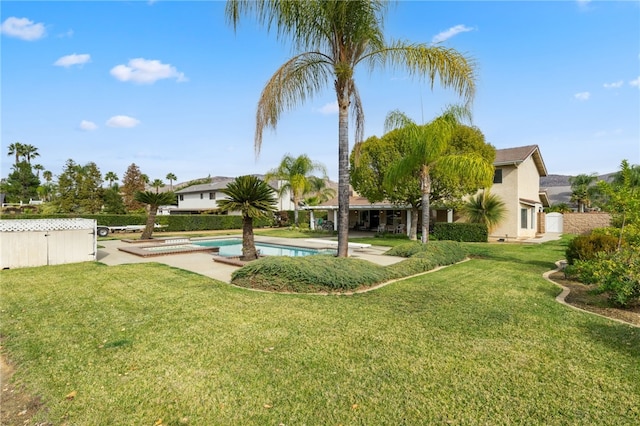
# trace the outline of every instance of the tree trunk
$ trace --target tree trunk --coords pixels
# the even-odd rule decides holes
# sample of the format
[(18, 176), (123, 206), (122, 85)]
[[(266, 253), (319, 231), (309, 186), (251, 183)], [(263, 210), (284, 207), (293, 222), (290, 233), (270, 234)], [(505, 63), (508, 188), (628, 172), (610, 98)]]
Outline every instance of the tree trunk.
[(342, 91), (338, 90), (339, 120), (339, 171), (338, 194), (338, 257), (348, 257), (348, 237), (349, 215), (349, 142), (348, 138), (349, 98), (346, 88)]
[(417, 240), (418, 217), (418, 208), (413, 206), (412, 205), (411, 212), (411, 221), (410, 236), (410, 240), (415, 241)]
[(294, 199), (294, 223), (297, 228), (299, 225), (299, 219), (298, 204), (298, 200), (295, 196)]
[(255, 246), (253, 230), (253, 218), (244, 215), (243, 220), (243, 242), (242, 251), (243, 255), (240, 260), (247, 261), (254, 260), (258, 258), (257, 252)]
[(422, 199), (422, 233), (421, 242), (424, 244), (428, 243), (429, 226), (430, 218), (430, 204), (431, 182), (429, 171), (427, 167), (423, 166), (421, 181)]
[(158, 206), (150, 205), (148, 207), (148, 212), (146, 224), (143, 232), (141, 236), (141, 240), (150, 239), (151, 240), (155, 225), (155, 219), (157, 214), (157, 210)]

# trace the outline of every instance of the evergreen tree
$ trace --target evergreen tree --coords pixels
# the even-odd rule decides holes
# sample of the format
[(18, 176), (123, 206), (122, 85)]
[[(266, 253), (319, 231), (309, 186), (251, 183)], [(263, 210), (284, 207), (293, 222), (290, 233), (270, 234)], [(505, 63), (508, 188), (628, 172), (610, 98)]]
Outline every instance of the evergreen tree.
[(22, 202), (27, 204), (30, 200), (38, 197), (37, 190), (41, 182), (33, 172), (31, 165), (26, 161), (21, 161), (12, 166), (13, 172), (9, 174), (5, 182), (5, 188), (7, 196), (7, 202), (14, 203)]
[(110, 214), (126, 214), (126, 211), (123, 199), (120, 193), (120, 189), (119, 184), (115, 183), (108, 188), (104, 190), (103, 197), (104, 202), (103, 207), (104, 205), (103, 212)]
[(132, 163), (127, 169), (123, 178), (121, 190), (125, 207), (129, 212), (144, 209), (144, 204), (136, 201), (135, 196), (136, 193), (145, 191), (145, 178), (136, 164)]

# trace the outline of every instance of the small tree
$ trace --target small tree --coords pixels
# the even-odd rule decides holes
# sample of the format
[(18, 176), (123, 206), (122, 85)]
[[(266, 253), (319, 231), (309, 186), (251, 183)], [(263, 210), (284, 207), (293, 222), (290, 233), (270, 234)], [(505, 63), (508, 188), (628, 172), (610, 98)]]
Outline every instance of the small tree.
[(110, 171), (105, 174), (104, 179), (105, 180), (109, 183), (109, 188), (112, 188), (115, 182), (117, 182), (119, 179), (116, 173), (112, 171)]
[(158, 193), (160, 188), (164, 187), (165, 186), (164, 182), (160, 179), (154, 179), (151, 183), (150, 185), (154, 188), (155, 188), (155, 192)]
[(219, 208), (224, 211), (241, 211), (243, 218), (243, 243), (241, 260), (247, 261), (257, 259), (258, 255), (255, 246), (253, 230), (253, 219), (266, 216), (275, 211), (277, 201), (273, 189), (264, 181), (254, 176), (248, 175), (238, 177), (233, 181), (229, 183), (225, 189), (220, 191), (229, 198), (218, 201)]
[(141, 236), (141, 239), (151, 239), (154, 230), (157, 213), (158, 208), (162, 205), (172, 204), (175, 203), (175, 194), (172, 192), (155, 193), (151, 191), (140, 191), (135, 194), (135, 200), (143, 204), (147, 204), (147, 219), (145, 227)]
[(173, 173), (168, 173), (165, 178), (170, 181), (170, 191), (173, 191), (173, 182), (177, 180), (177, 178), (175, 174)]
[(571, 201), (577, 203), (579, 212), (584, 212), (585, 207), (589, 207), (595, 189), (594, 185), (598, 177), (594, 174), (589, 175), (585, 174), (581, 174), (574, 177), (569, 178), (569, 182), (572, 190)]
[(135, 200), (135, 195), (137, 192), (141, 192), (145, 190), (145, 179), (138, 166), (133, 162), (127, 169), (124, 176), (121, 189), (125, 206), (128, 211), (134, 211), (142, 208), (143, 204)]

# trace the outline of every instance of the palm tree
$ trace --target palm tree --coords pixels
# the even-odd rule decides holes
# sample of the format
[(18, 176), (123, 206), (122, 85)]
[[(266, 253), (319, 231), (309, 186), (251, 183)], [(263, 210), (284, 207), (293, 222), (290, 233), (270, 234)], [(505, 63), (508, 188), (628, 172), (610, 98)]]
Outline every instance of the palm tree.
[(155, 193), (151, 191), (140, 191), (135, 193), (134, 199), (139, 202), (147, 205), (148, 213), (146, 224), (141, 237), (142, 240), (151, 239), (154, 229), (158, 209), (161, 205), (174, 204), (176, 197), (174, 193), (172, 192)]
[(299, 225), (298, 214), (298, 209), (300, 204), (303, 200), (304, 194), (311, 190), (310, 174), (314, 171), (319, 171), (326, 177), (326, 168), (322, 164), (314, 162), (306, 155), (301, 155), (295, 158), (287, 154), (283, 158), (279, 166), (266, 174), (265, 179), (267, 181), (274, 179), (283, 184), (278, 188), (278, 194), (281, 198), (285, 192), (290, 192), (292, 200), (294, 204), (294, 222), (297, 227)]
[(106, 173), (104, 179), (109, 182), (109, 188), (112, 188), (114, 183), (115, 182), (119, 180), (119, 179), (116, 173), (112, 171), (110, 171)]
[(158, 193), (160, 188), (165, 186), (164, 182), (160, 179), (153, 179), (155, 180), (150, 183), (151, 187), (155, 188), (155, 192)]
[(400, 41), (384, 42), (383, 21), (389, 3), (381, 0), (311, 1), (228, 0), (226, 7), (227, 18), (236, 28), (242, 14), (252, 14), (268, 29), (275, 29), (279, 37), (291, 37), (295, 47), (301, 51), (283, 64), (267, 82), (260, 96), (256, 115), (255, 150), (259, 155), (264, 127), (275, 129), (282, 113), (295, 107), (318, 93), (325, 87), (334, 87), (338, 106), (338, 168), (339, 172), (338, 195), (338, 256), (348, 257), (349, 189), (349, 108), (352, 112), (355, 125), (355, 142), (361, 142), (364, 132), (364, 118), (363, 107), (355, 82), (355, 71), (360, 65), (371, 70), (382, 67), (406, 69), (410, 75), (426, 80), (433, 86), (436, 79), (445, 87), (450, 87), (471, 102), (475, 91), (475, 68), (473, 62), (455, 50), (439, 45), (411, 44)]
[(34, 146), (29, 144), (26, 144), (22, 146), (23, 150), (22, 154), (25, 158), (28, 164), (31, 164), (31, 159), (32, 159), (41, 155), (38, 152), (38, 148)]
[(36, 172), (36, 176), (39, 180), (40, 171), (43, 171), (45, 167), (40, 164), (37, 164), (33, 166), (33, 168)]
[(170, 181), (170, 191), (173, 191), (173, 181), (177, 180), (177, 178), (175, 174), (173, 173), (168, 173), (165, 178)]
[(484, 223), (490, 233), (505, 217), (507, 212), (506, 206), (499, 196), (491, 194), (489, 190), (484, 190), (470, 198), (462, 207), (462, 212), (469, 222), (474, 223)]
[(574, 177), (570, 177), (569, 181), (572, 190), (571, 201), (578, 203), (578, 208), (579, 212), (584, 212), (585, 206), (590, 206), (591, 197), (593, 196), (595, 188), (594, 184), (597, 179), (597, 175), (593, 174), (589, 175), (585, 174), (581, 174)]
[(24, 152), (24, 146), (22, 143), (18, 142), (13, 142), (15, 143), (11, 143), (8, 147), (8, 156), (15, 156), (15, 164), (17, 165), (20, 161), (20, 157), (22, 157)]
[(310, 189), (305, 195), (309, 196), (303, 201), (309, 205), (318, 205), (335, 197), (336, 191), (332, 188), (327, 185), (327, 179), (314, 176), (309, 176)]
[(392, 165), (386, 175), (385, 180), (387, 184), (410, 177), (418, 173), (420, 179), (422, 216), (422, 243), (428, 243), (428, 238), (430, 207), (430, 200), (432, 188), (431, 171), (439, 168), (442, 174), (455, 175), (477, 183), (479, 187), (487, 187), (491, 184), (494, 168), (487, 160), (478, 155), (458, 154), (446, 154), (448, 142), (462, 118), (470, 118), (470, 112), (466, 107), (450, 107), (441, 115), (426, 125), (419, 126), (404, 114), (398, 111), (393, 111), (387, 116), (385, 124), (386, 131), (398, 129), (409, 144), (408, 154)]
[(254, 176), (248, 175), (238, 177), (227, 185), (221, 192), (229, 198), (218, 201), (218, 207), (224, 211), (240, 211), (243, 217), (243, 243), (241, 260), (253, 260), (259, 258), (255, 246), (253, 230), (253, 219), (265, 216), (275, 211), (276, 202), (277, 202), (273, 189), (264, 181)]
[(43, 173), (43, 177), (47, 183), (51, 182), (53, 175), (51, 171), (45, 170)]

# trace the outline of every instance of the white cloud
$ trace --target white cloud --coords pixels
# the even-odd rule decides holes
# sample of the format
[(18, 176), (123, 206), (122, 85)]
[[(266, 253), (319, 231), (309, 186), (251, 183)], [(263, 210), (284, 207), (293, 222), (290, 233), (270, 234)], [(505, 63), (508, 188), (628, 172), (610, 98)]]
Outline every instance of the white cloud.
[(473, 28), (461, 24), (450, 28), (438, 34), (432, 38), (432, 43), (435, 44), (440, 43), (460, 33), (465, 32), (473, 31)]
[(603, 87), (608, 89), (613, 88), (618, 88), (622, 87), (623, 83), (623, 81), (622, 80), (611, 83), (604, 83)]
[(73, 54), (64, 56), (58, 59), (53, 65), (58, 66), (69, 67), (73, 65), (81, 65), (86, 63), (90, 61), (90, 54)]
[(117, 115), (119, 116), (114, 116), (107, 120), (106, 124), (108, 127), (121, 128), (132, 128), (138, 125), (140, 121), (134, 118), (127, 116), (121, 115)]
[(339, 110), (337, 101), (333, 101), (335, 102), (328, 103), (317, 109), (314, 110), (324, 115), (330, 115), (338, 113)]
[(632, 79), (629, 83), (631, 86), (640, 88), (640, 75), (637, 79), (633, 80)]
[(179, 82), (189, 81), (182, 72), (178, 72), (174, 66), (167, 64), (163, 64), (157, 60), (149, 60), (142, 58), (130, 59), (128, 65), (118, 65), (111, 69), (110, 73), (118, 80), (126, 82), (130, 81), (135, 83), (146, 84), (152, 84), (158, 80), (175, 78)]
[(92, 131), (97, 129), (97, 125), (94, 123), (90, 121), (86, 120), (82, 120), (79, 126), (80, 129), (83, 130), (88, 131)]
[(574, 96), (575, 99), (582, 101), (586, 101), (590, 98), (591, 94), (588, 92), (579, 92), (581, 93), (576, 93)]
[(45, 36), (46, 33), (44, 24), (40, 23), (36, 23), (26, 18), (9, 17), (4, 21), (0, 27), (1, 32), (7, 36), (14, 37), (29, 41), (37, 40)]

